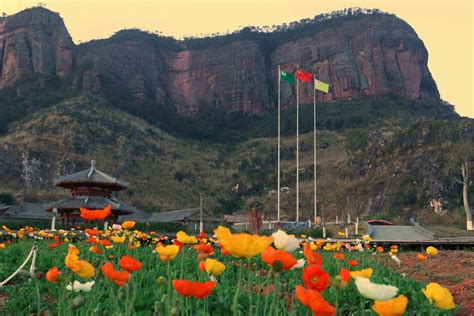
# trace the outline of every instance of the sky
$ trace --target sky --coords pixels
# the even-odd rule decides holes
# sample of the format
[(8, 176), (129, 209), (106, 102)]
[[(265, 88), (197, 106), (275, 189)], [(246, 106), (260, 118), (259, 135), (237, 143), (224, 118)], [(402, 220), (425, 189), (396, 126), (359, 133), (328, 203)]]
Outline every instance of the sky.
[(395, 14), (409, 23), (423, 41), (429, 53), (428, 66), (437, 84), (442, 98), (455, 106), (456, 110), (460, 115), (474, 118), (474, 100), (473, 77), (474, 70), (473, 43), (474, 30), (473, 15), (474, 0), (41, 0), (0, 0), (0, 12), (12, 14), (42, 2), (46, 8), (60, 13), (73, 39), (77, 43), (109, 37), (117, 31), (128, 28), (137, 28), (149, 31), (159, 31), (176, 38), (236, 30), (248, 25), (259, 26), (276, 25), (313, 17), (319, 14), (349, 7), (377, 8)]

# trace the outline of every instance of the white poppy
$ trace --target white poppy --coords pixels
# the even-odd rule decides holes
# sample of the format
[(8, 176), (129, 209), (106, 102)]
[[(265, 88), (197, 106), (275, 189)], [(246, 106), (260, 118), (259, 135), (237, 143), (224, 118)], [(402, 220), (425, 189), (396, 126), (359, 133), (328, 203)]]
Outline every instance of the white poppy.
[(305, 264), (305, 259), (298, 259), (297, 262), (291, 269), (299, 268), (303, 268)]
[(377, 284), (371, 282), (368, 278), (362, 277), (356, 277), (355, 284), (360, 294), (365, 297), (373, 300), (384, 301), (388, 300), (396, 296), (398, 292), (398, 288), (394, 286)]
[(391, 257), (398, 265), (399, 266), (401, 265), (401, 261), (396, 255), (392, 255)]
[(122, 226), (119, 224), (113, 224), (112, 227), (113, 230), (122, 230)]
[(283, 250), (290, 253), (299, 248), (299, 243), (298, 239), (293, 236), (286, 234), (287, 233), (281, 230), (278, 230), (275, 234), (274, 232), (272, 236), (274, 239), (275, 248)]
[(66, 287), (67, 290), (77, 292), (84, 291), (82, 292), (87, 292), (91, 291), (93, 284), (94, 286), (95, 281), (92, 281), (84, 283), (80, 283), (79, 281), (75, 280), (73, 284), (69, 283)]

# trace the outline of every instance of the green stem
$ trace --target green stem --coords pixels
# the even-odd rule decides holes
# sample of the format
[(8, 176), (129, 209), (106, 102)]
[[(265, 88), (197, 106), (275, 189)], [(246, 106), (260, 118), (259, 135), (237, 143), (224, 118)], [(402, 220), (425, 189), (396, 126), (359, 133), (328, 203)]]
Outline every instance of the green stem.
[[(273, 268), (269, 268), (271, 269), (268, 271), (267, 277), (264, 284), (262, 285), (262, 289), (266, 289), (264, 288), (268, 285), (270, 277), (273, 271)], [(264, 311), (263, 315), (266, 315), (267, 307), (268, 303), (268, 299), (269, 295), (267, 294), (265, 297), (265, 302)]]
[(240, 290), (241, 284), (242, 274), (243, 266), (242, 262), (239, 262), (239, 263), (238, 282), (237, 287), (233, 300), (232, 308), (232, 312), (234, 316), (238, 315), (238, 298)]
[(361, 310), (360, 311), (360, 315), (363, 315), (361, 316), (365, 315), (365, 299), (361, 294), (360, 296), (360, 306)]
[(171, 278), (172, 280), (171, 276), (170, 261), (167, 261), (167, 276), (168, 280), (167, 289), (167, 311), (170, 312), (172, 307), (171, 306)]
[(270, 315), (274, 315), (278, 315), (278, 308), (276, 309), (275, 314), (273, 312), (275, 305), (277, 305), (279, 301), (278, 297), (279, 295), (279, 281), (280, 273), (275, 273), (274, 282), (274, 293), (270, 310)]
[(340, 315), (339, 304), (339, 291), (341, 290), (337, 289), (336, 290), (336, 315), (338, 316)]

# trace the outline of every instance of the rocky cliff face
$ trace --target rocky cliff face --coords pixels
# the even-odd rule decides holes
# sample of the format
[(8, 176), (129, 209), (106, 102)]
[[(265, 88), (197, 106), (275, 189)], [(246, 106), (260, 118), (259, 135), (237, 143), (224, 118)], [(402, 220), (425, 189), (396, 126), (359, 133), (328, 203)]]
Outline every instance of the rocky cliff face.
[[(276, 68), (278, 64), (290, 71), (294, 69), (296, 65), (305, 70), (313, 73), (321, 80), (331, 84), (330, 93), (319, 95), (323, 101), (327, 101), (392, 92), (416, 99), (440, 97), (427, 66), (428, 54), (422, 42), (411, 27), (398, 19), (391, 16), (379, 16), (375, 17), (367, 16), (360, 20), (347, 22), (334, 29), (328, 29), (310, 36), (284, 44), (276, 48), (272, 55), (272, 68)], [(282, 104), (289, 104), (294, 103), (294, 88), (286, 84), (282, 86)], [(311, 103), (313, 98), (311, 85), (303, 84), (300, 88), (300, 103)]]
[[(173, 41), (164, 46), (151, 35), (141, 36), (139, 31), (125, 38), (115, 37), (80, 46), (77, 54), (78, 64), (75, 83), (85, 91), (98, 92), (108, 88), (119, 89), (141, 99), (153, 99), (158, 104), (171, 104), (181, 115), (192, 115), (204, 107), (213, 107), (253, 114), (260, 114), (276, 106), (276, 83), (277, 65), (288, 71), (293, 71), (297, 65), (331, 85), (330, 93), (317, 97), (325, 102), (341, 99), (392, 92), (416, 99), (440, 97), (427, 66), (428, 54), (422, 42), (411, 27), (403, 21), (391, 15), (377, 14), (345, 21), (327, 29), (315, 30), (313, 34), (303, 37), (292, 37), (275, 45), (269, 43), (276, 38), (261, 32), (259, 36), (231, 37), (220, 44), (202, 45), (198, 48), (188, 48), (188, 41)], [(13, 83), (23, 74), (37, 73), (55, 74), (63, 78), (74, 71), (76, 50), (59, 16), (44, 9), (39, 8), (25, 11), (5, 19), (0, 25), (0, 51), (2, 55), (0, 88)], [(295, 102), (295, 87), (283, 83), (281, 92), (283, 107), (293, 106)], [(312, 103), (311, 84), (300, 84), (301, 103)]]
[(76, 48), (62, 20), (59, 15), (43, 8), (37, 8), (23, 11), (0, 21), (0, 88), (11, 85), (15, 82), (23, 77), (35, 74), (54, 75), (64, 78), (73, 72), (75, 64), (75, 52)]

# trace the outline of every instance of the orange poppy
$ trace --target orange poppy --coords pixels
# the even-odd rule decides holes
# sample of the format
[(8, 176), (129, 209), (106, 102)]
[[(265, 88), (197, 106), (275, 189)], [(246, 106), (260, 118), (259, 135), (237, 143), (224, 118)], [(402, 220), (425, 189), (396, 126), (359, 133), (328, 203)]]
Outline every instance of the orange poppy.
[(418, 252), (417, 257), (420, 261), (424, 261), (428, 259), (428, 256), (426, 256), (420, 253), (419, 254)]
[(322, 266), (322, 262), (323, 262), (322, 256), (318, 253), (312, 250), (310, 245), (306, 243), (304, 245), (304, 254), (309, 264), (313, 264)]
[(380, 246), (379, 246), (376, 248), (377, 252), (382, 253), (384, 252), (384, 248)]
[(102, 271), (107, 278), (111, 281), (115, 282), (118, 286), (122, 286), (126, 284), (130, 277), (130, 273), (127, 271), (116, 271), (112, 263), (108, 262), (101, 267)]
[(303, 273), (302, 278), (306, 286), (311, 289), (319, 291), (324, 291), (329, 284), (330, 278), (329, 274), (323, 270), (321, 266), (312, 264), (302, 270)]
[(99, 244), (99, 240), (95, 237), (88, 237), (86, 240), (86, 242), (88, 242), (92, 244), (98, 245)]
[(46, 276), (47, 281), (51, 283), (56, 283), (58, 279), (58, 278), (61, 274), (61, 273), (57, 267), (52, 267), (47, 271)]
[(320, 292), (311, 289), (307, 289), (301, 286), (297, 285), (295, 292), (297, 297), (301, 303), (307, 307), (312, 311), (313, 315), (324, 316), (331, 316), (335, 314), (335, 308), (324, 299)]
[(89, 236), (96, 236), (101, 232), (98, 229), (94, 228), (95, 229), (85, 229), (86, 234)]
[(178, 293), (183, 296), (187, 297), (191, 296), (198, 299), (202, 299), (210, 295), (217, 283), (213, 281), (201, 282), (195, 282), (187, 280), (173, 280), (172, 282), (173, 286)]
[(133, 244), (129, 243), (128, 246), (128, 248), (131, 250), (133, 250), (137, 247)]
[(339, 260), (345, 260), (345, 258), (344, 254), (340, 253), (335, 253), (334, 255), (334, 259)]
[(103, 209), (91, 210), (90, 210), (86, 208), (80, 208), (80, 217), (84, 219), (89, 221), (102, 220), (106, 219), (111, 213), (112, 206), (110, 205), (109, 205)]
[(100, 254), (104, 253), (99, 249), (100, 248), (96, 245), (91, 247), (90, 248), (89, 250), (94, 253), (96, 254)]
[(290, 254), (282, 250), (276, 250), (270, 246), (265, 249), (262, 253), (262, 260), (269, 266), (273, 267), (277, 272), (282, 269), (287, 270), (293, 267), (298, 261)]
[(120, 260), (119, 262), (120, 266), (122, 269), (130, 272), (139, 270), (142, 266), (142, 263), (139, 261), (129, 256), (123, 256)]
[(348, 263), (350, 266), (357, 266), (359, 264), (358, 261), (354, 260), (349, 260)]

